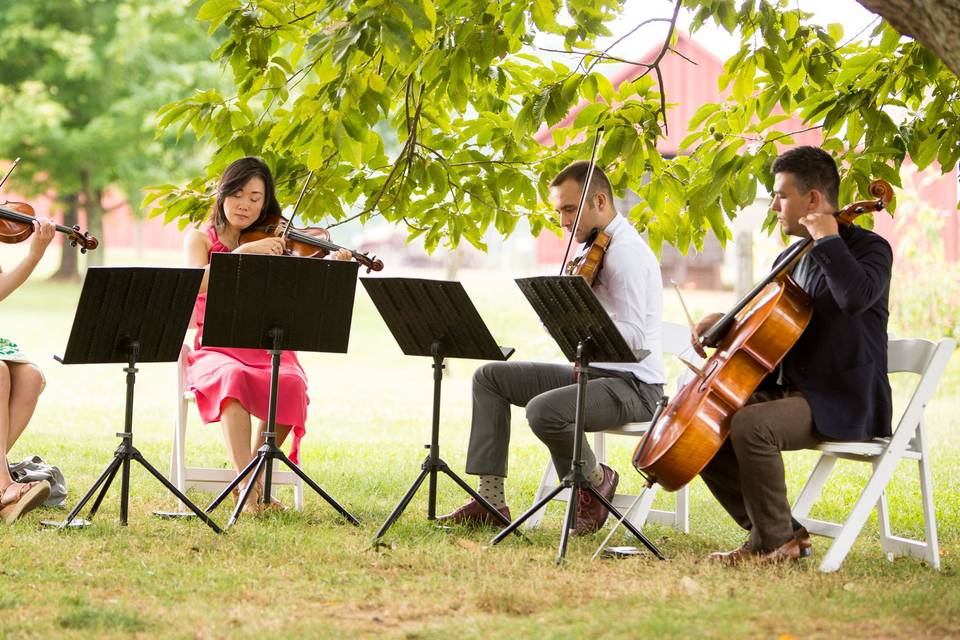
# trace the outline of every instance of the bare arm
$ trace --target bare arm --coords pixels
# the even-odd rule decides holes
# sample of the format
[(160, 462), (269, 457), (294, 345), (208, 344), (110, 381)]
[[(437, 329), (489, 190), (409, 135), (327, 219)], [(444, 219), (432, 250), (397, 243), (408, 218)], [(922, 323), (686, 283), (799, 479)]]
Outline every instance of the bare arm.
[[(184, 253), (187, 266), (204, 268), (204, 273), (198, 294), (207, 292), (209, 276), (209, 253), (212, 243), (209, 237), (205, 233), (193, 228), (184, 239)], [(283, 254), (284, 240), (278, 237), (269, 237), (237, 246), (231, 253), (239, 253), (273, 255)]]
[(46, 249), (54, 237), (55, 230), (53, 222), (45, 218), (34, 221), (34, 232), (30, 239), (29, 252), (14, 268), (7, 272), (0, 272), (0, 300), (5, 299), (22, 284), (31, 274), (43, 256)]
[(211, 241), (205, 234), (198, 230), (192, 228), (187, 235), (184, 241), (184, 252), (186, 264), (191, 267), (200, 267), (204, 268), (204, 274), (200, 286), (199, 293), (205, 293), (207, 290), (209, 275), (209, 261), (208, 256), (211, 245)]

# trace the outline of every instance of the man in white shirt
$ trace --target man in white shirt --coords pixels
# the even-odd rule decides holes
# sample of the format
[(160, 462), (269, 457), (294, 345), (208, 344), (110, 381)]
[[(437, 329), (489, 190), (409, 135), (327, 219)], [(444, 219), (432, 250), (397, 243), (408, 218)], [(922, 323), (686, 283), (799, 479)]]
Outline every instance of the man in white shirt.
[[(610, 182), (601, 170), (595, 167), (578, 227), (572, 229), (590, 163), (578, 160), (562, 170), (550, 184), (550, 201), (566, 231), (574, 234), (583, 254), (595, 233), (601, 230), (612, 237), (593, 285), (594, 293), (632, 349), (648, 349), (651, 354), (640, 363), (591, 363), (595, 371), (588, 382), (584, 424), (587, 432), (613, 428), (629, 422), (650, 420), (665, 383), (661, 338), (662, 288), (661, 273), (655, 255), (627, 219), (616, 212)], [(510, 433), (510, 405), (524, 406), (529, 427), (547, 445), (559, 475), (564, 476), (571, 468), (577, 388), (573, 365), (524, 362), (491, 362), (479, 367), (473, 378), (473, 417), (465, 472), (479, 476), (478, 493), (509, 519), (504, 490)], [(607, 509), (586, 491), (580, 491), (575, 535), (583, 535), (600, 530), (608, 514)], [(597, 461), (588, 445), (584, 442), (584, 473), (601, 494), (612, 500), (618, 481), (618, 473)], [(488, 524), (498, 522), (477, 501), (473, 500), (438, 520), (466, 524)]]

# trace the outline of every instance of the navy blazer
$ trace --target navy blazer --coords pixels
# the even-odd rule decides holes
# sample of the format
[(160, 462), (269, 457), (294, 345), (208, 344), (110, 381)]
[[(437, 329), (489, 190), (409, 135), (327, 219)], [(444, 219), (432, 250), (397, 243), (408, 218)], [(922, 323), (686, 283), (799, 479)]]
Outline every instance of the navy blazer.
[[(825, 437), (835, 440), (868, 440), (874, 437), (891, 435), (892, 401), (887, 369), (887, 332), (889, 288), (892, 264), (892, 251), (888, 242), (877, 234), (854, 225), (840, 228), (840, 238), (824, 238), (810, 250), (811, 261), (807, 290), (813, 297), (813, 311), (811, 321), (793, 348), (783, 360), (783, 374), (787, 386), (800, 390), (811, 406), (815, 429)], [(776, 371), (764, 381), (763, 387), (776, 383)]]

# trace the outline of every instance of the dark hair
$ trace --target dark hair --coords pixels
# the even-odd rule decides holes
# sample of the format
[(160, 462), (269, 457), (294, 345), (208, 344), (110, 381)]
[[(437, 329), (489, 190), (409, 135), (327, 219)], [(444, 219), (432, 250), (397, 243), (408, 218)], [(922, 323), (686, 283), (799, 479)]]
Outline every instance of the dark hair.
[(274, 183), (270, 170), (262, 159), (252, 156), (248, 156), (232, 162), (225, 170), (221, 177), (217, 188), (216, 199), (210, 214), (210, 222), (217, 227), (222, 227), (226, 222), (223, 204), (225, 199), (243, 188), (252, 177), (260, 177), (265, 184), (264, 203), (259, 217), (250, 227), (262, 225), (268, 218), (281, 216), (281, 208), (276, 197)]
[[(585, 184), (590, 164), (588, 161), (579, 160), (571, 163), (558, 173), (556, 177), (550, 183), (549, 187), (557, 187), (568, 180), (575, 180), (581, 187)], [(602, 192), (607, 196), (609, 202), (613, 205), (613, 196), (611, 184), (604, 172), (599, 167), (594, 166), (590, 183), (590, 189), (587, 195), (591, 197), (597, 193)]]
[(829, 204), (834, 207), (838, 206), (840, 179), (836, 163), (832, 156), (821, 148), (809, 146), (799, 146), (786, 151), (776, 158), (772, 166), (772, 173), (789, 173), (794, 177), (798, 190), (802, 193), (807, 193), (812, 189), (816, 189), (823, 194)]

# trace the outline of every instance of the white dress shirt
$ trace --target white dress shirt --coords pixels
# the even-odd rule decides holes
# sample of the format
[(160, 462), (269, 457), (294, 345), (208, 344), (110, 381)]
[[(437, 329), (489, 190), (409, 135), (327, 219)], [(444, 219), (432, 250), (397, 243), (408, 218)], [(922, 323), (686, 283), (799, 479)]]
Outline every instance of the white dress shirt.
[(631, 348), (649, 350), (650, 354), (639, 363), (590, 363), (598, 368), (629, 372), (642, 382), (650, 384), (666, 384), (662, 351), (662, 278), (659, 264), (654, 254), (633, 225), (621, 215), (617, 214), (604, 230), (611, 238), (601, 267), (593, 286), (594, 293)]

